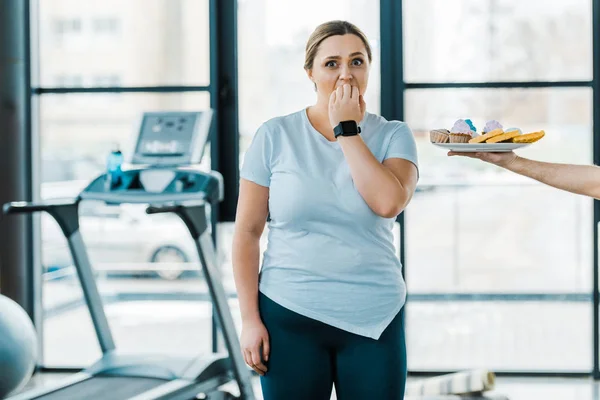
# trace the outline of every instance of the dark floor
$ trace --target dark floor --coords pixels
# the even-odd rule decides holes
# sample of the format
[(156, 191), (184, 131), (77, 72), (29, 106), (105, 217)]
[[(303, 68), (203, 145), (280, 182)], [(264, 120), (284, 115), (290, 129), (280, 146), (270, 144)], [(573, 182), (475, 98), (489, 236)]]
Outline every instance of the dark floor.
[[(600, 400), (600, 383), (587, 378), (518, 378), (498, 377), (496, 388), (492, 393), (502, 394), (506, 396), (511, 400)], [(40, 373), (33, 377), (25, 389), (43, 386), (65, 377), (69, 375), (62, 373)], [(257, 398), (261, 400), (259, 383), (256, 379), (256, 390)], [(335, 399), (334, 395), (331, 399)]]

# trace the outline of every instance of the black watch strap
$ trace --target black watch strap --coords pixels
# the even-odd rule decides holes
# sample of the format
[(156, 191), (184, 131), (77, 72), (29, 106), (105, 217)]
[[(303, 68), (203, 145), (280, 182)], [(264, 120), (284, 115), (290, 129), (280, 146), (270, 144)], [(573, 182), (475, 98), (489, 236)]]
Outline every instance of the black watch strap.
[(342, 136), (353, 136), (357, 135), (361, 133), (361, 129), (358, 125), (356, 121), (352, 120), (348, 121), (341, 121), (334, 129), (334, 134), (335, 138)]

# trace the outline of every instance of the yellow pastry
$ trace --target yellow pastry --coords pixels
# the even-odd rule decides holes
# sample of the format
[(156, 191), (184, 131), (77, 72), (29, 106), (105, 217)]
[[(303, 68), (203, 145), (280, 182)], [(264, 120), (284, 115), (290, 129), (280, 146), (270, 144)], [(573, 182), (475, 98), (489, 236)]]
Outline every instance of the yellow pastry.
[(519, 130), (512, 130), (514, 131), (507, 132), (500, 135), (494, 137), (486, 141), (486, 143), (498, 143), (508, 141), (522, 134)]
[(539, 140), (545, 136), (545, 134), (544, 129), (540, 131), (534, 132), (517, 136), (511, 140), (515, 143), (533, 143)]
[(482, 143), (489, 139), (503, 134), (505, 132), (501, 129), (496, 129), (489, 132), (479, 136), (477, 136), (469, 140), (469, 143)]

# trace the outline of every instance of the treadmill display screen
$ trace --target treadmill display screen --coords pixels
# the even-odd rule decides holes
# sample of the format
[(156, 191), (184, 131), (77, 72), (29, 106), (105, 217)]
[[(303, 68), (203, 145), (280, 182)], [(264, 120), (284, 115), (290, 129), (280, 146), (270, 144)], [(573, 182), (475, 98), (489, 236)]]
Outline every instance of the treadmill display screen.
[(140, 137), (138, 152), (144, 155), (163, 155), (167, 156), (172, 155), (182, 155), (190, 149), (190, 144), (194, 131), (196, 119), (195, 115), (184, 116), (182, 115), (175, 115), (171, 116), (167, 115), (156, 115), (145, 118)]
[(208, 110), (203, 112), (157, 112), (145, 113), (143, 117), (135, 148), (135, 153), (132, 161), (136, 163), (181, 165), (182, 164), (198, 163), (207, 140), (212, 113)]
[(183, 155), (183, 147), (180, 142), (173, 140), (167, 141), (153, 140), (151, 141), (146, 141), (140, 144), (141, 148), (141, 153), (145, 155), (161, 155), (165, 156), (176, 155), (178, 156)]

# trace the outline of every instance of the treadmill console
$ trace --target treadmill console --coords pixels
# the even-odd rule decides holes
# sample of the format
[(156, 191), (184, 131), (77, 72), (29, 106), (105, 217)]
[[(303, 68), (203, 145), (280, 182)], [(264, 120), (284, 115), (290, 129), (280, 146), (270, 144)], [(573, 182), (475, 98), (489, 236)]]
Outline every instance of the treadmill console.
[(216, 204), (223, 200), (223, 178), (217, 171), (206, 172), (182, 168), (161, 169), (157, 168), (134, 168), (123, 171), (122, 179), (117, 186), (107, 190), (103, 174), (95, 179), (80, 193), (79, 197), (84, 200), (100, 200), (110, 204), (131, 203), (142, 203), (151, 204), (181, 202), (193, 200), (203, 200), (211, 204)]
[(141, 164), (155, 166), (178, 166), (199, 164), (208, 140), (212, 118), (212, 109), (199, 112), (150, 112), (144, 113), (134, 146), (131, 164)]
[(101, 175), (92, 181), (79, 195), (80, 199), (100, 200), (110, 204), (131, 203), (168, 203), (195, 200), (203, 200), (211, 204), (215, 204), (223, 200), (223, 177), (217, 171), (203, 171), (199, 169), (202, 154), (208, 140), (212, 116), (211, 109), (199, 112), (150, 112), (144, 113), (136, 138), (130, 165), (118, 171), (116, 179), (107, 173)]

